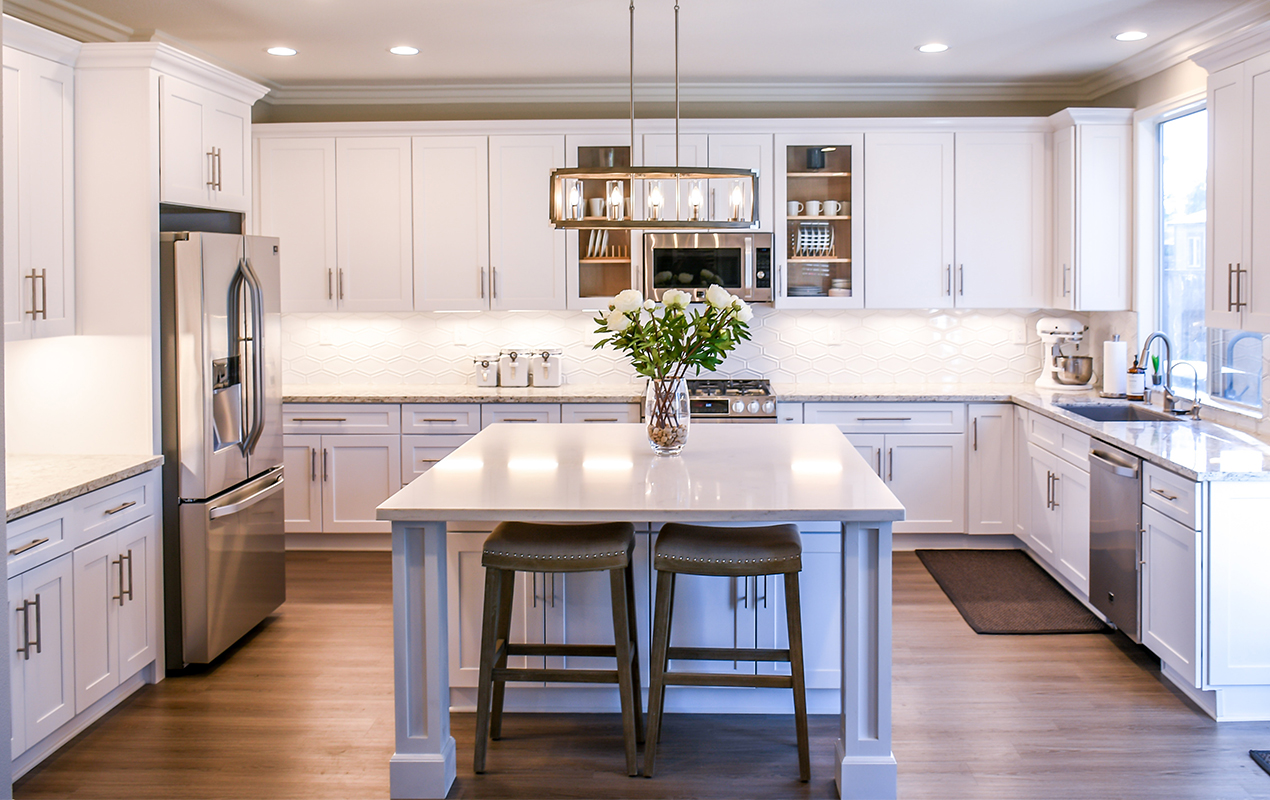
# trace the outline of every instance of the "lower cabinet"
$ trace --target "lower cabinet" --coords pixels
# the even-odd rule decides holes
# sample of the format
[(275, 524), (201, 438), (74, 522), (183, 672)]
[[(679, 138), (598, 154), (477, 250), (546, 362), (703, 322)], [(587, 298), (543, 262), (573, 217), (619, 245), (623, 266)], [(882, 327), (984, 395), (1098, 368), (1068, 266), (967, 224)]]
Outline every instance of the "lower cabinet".
[(375, 507), (401, 488), (401, 438), (398, 434), (334, 435), (293, 434), (284, 436), (284, 463), (287, 479), (285, 494), (286, 532), (367, 533), (385, 533), (391, 531), (391, 524), (375, 519)]
[(894, 533), (960, 533), (965, 531), (965, 438), (963, 434), (870, 434), (850, 433), (846, 436), (906, 508), (905, 520), (893, 524)]
[(999, 404), (970, 404), (967, 409), (970, 425), (967, 459), (967, 534), (1011, 534), (1015, 533), (1014, 405)]
[(1089, 473), (1045, 450), (1032, 441), (1026, 447), (1029, 455), (1028, 472), (1030, 479), (1027, 503), (1029, 516), (1025, 539), (1035, 553), (1075, 585), (1083, 595), (1089, 596), (1089, 502), (1090, 494)]
[(1140, 614), (1142, 643), (1168, 664), (1192, 686), (1199, 686), (1200, 672), (1199, 665), (1200, 649), (1199, 590), (1201, 583), (1200, 533), (1145, 504), (1142, 509), (1141, 597)]
[(8, 580), (11, 627), (10, 669), (12, 696), (12, 753), (14, 758), (71, 720), (76, 712), (74, 623), (73, 619), (72, 556), (68, 553)]

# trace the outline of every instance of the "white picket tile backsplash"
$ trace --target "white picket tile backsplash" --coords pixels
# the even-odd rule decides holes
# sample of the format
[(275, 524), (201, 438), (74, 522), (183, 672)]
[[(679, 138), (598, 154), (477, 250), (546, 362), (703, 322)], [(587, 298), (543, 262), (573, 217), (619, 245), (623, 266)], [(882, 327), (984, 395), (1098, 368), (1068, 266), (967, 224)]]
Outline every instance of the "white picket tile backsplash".
[[(752, 338), (731, 353), (716, 374), (728, 376), (757, 375), (784, 382), (897, 383), (939, 382), (1014, 383), (1034, 381), (1039, 374), (1042, 349), (1034, 328), (1041, 311), (787, 311), (758, 306), (751, 327)], [(323, 314), (287, 314), (282, 317), (284, 384), (347, 384), (471, 383), (472, 355), (508, 348), (561, 347), (564, 379), (567, 384), (626, 383), (638, 378), (623, 355), (609, 348), (591, 349), (599, 337), (589, 312), (535, 312)], [(1136, 314), (1070, 314), (1092, 326), (1080, 353), (1094, 355), (1100, 369), (1101, 342), (1116, 331), (1133, 344)]]

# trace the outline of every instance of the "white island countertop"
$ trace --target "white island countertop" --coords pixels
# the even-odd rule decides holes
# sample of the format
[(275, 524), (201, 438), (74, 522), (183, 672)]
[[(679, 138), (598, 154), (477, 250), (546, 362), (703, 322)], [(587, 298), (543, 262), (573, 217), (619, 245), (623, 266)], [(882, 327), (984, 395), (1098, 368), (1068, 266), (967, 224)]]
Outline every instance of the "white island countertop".
[(6, 521), (13, 520), (147, 471), (162, 464), (164, 457), (155, 455), (34, 455), (6, 454)]

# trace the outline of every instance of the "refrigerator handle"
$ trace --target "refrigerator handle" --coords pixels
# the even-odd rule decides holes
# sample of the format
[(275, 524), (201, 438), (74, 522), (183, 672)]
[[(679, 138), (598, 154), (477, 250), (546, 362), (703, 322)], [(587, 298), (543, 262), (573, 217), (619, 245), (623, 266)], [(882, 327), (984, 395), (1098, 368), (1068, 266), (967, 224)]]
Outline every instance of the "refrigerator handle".
[[(243, 291), (247, 280), (243, 268), (243, 262), (240, 258), (237, 270), (230, 282), (228, 293), (227, 326), (229, 338), (229, 352), (238, 356), (241, 365), (245, 360), (244, 346), (249, 335), (244, 329), (245, 322), (242, 318), (243, 304)], [(240, 416), (240, 426), (238, 446), (245, 456), (249, 451), (248, 441), (250, 429), (249, 411), (245, 408)], [(239, 380), (243, 393), (250, 390), (240, 373)]]
[(283, 487), (285, 478), (280, 476), (278, 480), (261, 490), (236, 503), (209, 509), (209, 519), (216, 519), (237, 513), (280, 491)]
[(250, 353), (251, 382), (250, 399), (250, 421), (245, 444), (247, 453), (251, 453), (262, 436), (264, 425), (264, 349), (263, 345), (264, 331), (264, 310), (263, 289), (260, 281), (252, 266), (249, 258), (244, 257), (242, 267), (248, 290), (251, 310)]

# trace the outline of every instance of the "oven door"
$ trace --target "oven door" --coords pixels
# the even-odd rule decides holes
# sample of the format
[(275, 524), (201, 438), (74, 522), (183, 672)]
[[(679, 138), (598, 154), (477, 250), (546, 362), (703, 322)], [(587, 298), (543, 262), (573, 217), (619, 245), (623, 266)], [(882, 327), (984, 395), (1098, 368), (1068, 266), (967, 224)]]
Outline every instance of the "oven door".
[(646, 286), (654, 300), (660, 300), (665, 291), (672, 288), (692, 293), (694, 301), (701, 301), (710, 285), (718, 285), (748, 302), (771, 302), (771, 235), (763, 233), (644, 233), (645, 252)]

